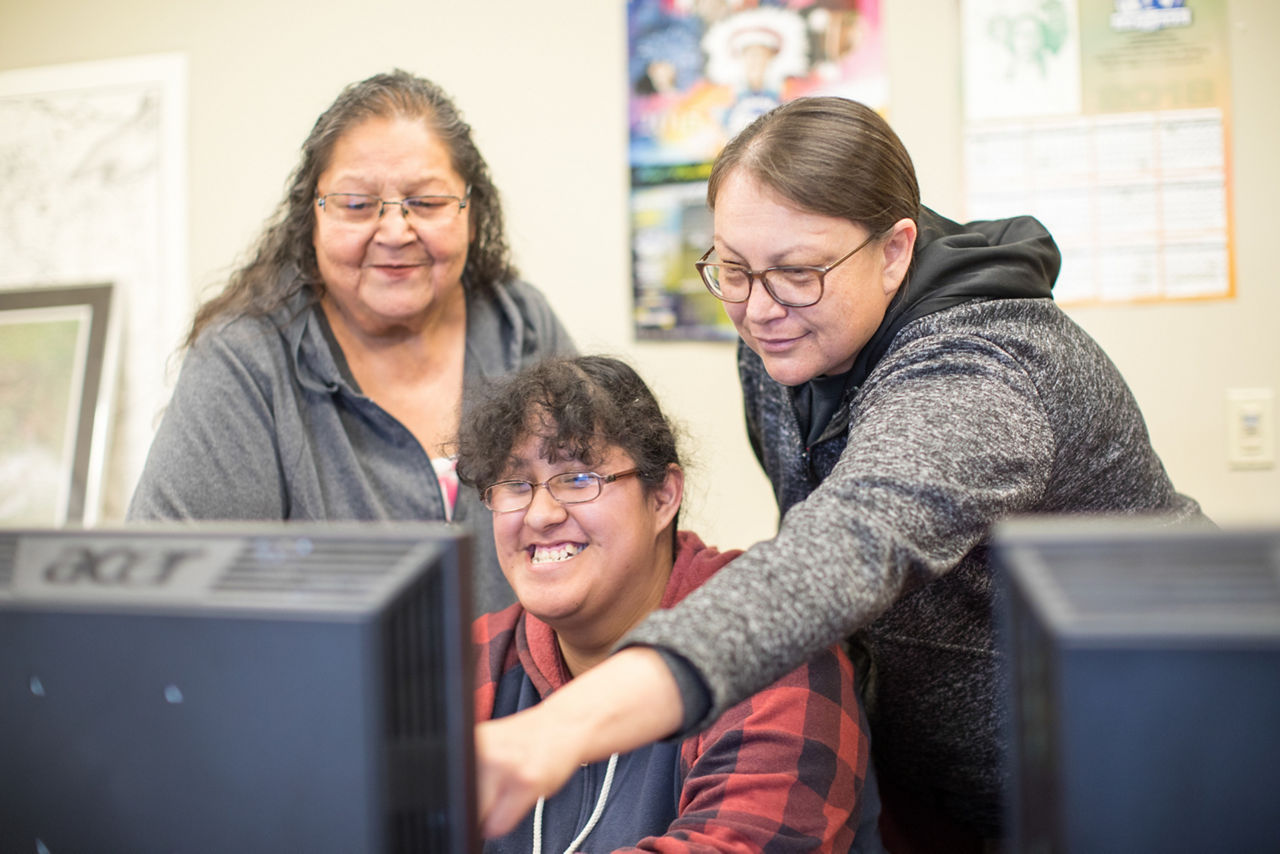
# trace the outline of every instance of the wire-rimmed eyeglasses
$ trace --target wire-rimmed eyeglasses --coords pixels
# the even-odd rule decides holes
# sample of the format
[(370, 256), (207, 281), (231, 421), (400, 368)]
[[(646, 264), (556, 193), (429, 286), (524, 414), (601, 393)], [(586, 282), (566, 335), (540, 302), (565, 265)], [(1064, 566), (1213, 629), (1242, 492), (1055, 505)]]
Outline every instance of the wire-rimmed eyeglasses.
[(817, 303), (823, 295), (825, 275), (857, 253), (879, 235), (872, 234), (846, 255), (826, 266), (784, 265), (769, 267), (762, 270), (752, 270), (740, 264), (706, 261), (716, 249), (712, 247), (694, 264), (707, 289), (720, 300), (731, 303), (747, 302), (754, 281), (759, 278), (772, 299), (781, 305), (789, 307), (806, 307)]
[(567, 472), (556, 475), (540, 483), (517, 480), (500, 481), (489, 486), (482, 492), (482, 499), (487, 508), (497, 513), (513, 512), (527, 508), (532, 502), (533, 496), (538, 487), (546, 488), (549, 494), (562, 505), (578, 504), (592, 501), (599, 497), (605, 484), (640, 473), (640, 469), (635, 468), (604, 476), (594, 472)]
[(398, 200), (386, 200), (372, 194), (350, 193), (330, 193), (317, 196), (317, 204), (325, 214), (343, 223), (365, 225), (378, 221), (388, 205), (399, 206), (404, 217), (414, 223), (427, 226), (443, 224), (453, 219), (460, 211), (468, 206), (471, 187), (467, 186), (463, 196), (437, 194), (408, 196)]

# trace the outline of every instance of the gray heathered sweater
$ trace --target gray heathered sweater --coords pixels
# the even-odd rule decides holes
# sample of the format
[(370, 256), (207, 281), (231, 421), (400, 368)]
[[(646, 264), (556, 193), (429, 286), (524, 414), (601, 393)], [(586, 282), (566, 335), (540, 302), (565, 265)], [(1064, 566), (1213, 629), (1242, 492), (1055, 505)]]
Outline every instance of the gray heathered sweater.
[(878, 774), (933, 799), (954, 816), (989, 835), (999, 834), (1003, 715), (992, 631), (993, 594), (986, 545), (994, 521), (1015, 514), (1083, 513), (1156, 514), (1178, 521), (1201, 516), (1196, 502), (1175, 492), (1149, 440), (1142, 416), (1122, 377), (1097, 344), (1047, 298), (1057, 267), (1057, 249), (1039, 223), (1027, 218), (961, 227), (925, 210), (912, 277), (850, 375), (843, 406), (814, 446), (806, 449), (796, 405), (797, 390), (774, 383), (755, 354), (741, 345), (739, 365), (750, 437), (777, 496), (782, 517), (777, 536), (754, 546), (674, 610), (654, 613), (628, 640), (675, 652), (689, 662), (710, 690), (712, 707), (702, 724), (838, 638), (850, 636), (868, 658), (866, 698)]
[[(175, 391), (154, 440), (127, 515), (132, 520), (308, 520), (313, 521), (444, 520), (444, 500), (430, 459), (413, 434), (360, 390), (308, 289), (304, 289), (269, 317), (236, 317), (205, 330), (185, 357)], [(513, 372), (551, 354), (573, 354), (573, 344), (540, 292), (523, 282), (508, 282), (489, 291), (468, 289), (463, 415), (478, 383)], [(489, 513), (474, 490), (464, 485), (459, 490), (453, 520), (469, 526), (475, 538), (473, 600), (475, 614), (503, 608), (515, 599), (497, 564)]]

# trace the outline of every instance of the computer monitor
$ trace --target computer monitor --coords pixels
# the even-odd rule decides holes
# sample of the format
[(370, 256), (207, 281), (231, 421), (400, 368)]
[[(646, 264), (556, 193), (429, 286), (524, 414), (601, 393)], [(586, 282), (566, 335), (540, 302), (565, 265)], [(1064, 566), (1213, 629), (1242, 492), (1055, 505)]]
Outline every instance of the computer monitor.
[(1275, 805), (1280, 786), (1280, 530), (1163, 529), (1151, 523), (1075, 519), (1011, 523), (997, 529), (993, 541), (1001, 617), (1001, 648), (1009, 666), (1010, 798), (1008, 853), (1062, 854), (1280, 851), (1280, 825)]
[(470, 852), (479, 850), (474, 801), (468, 539), (444, 524), (340, 525), (242, 523), (98, 530), (0, 531), (0, 852), (37, 852)]

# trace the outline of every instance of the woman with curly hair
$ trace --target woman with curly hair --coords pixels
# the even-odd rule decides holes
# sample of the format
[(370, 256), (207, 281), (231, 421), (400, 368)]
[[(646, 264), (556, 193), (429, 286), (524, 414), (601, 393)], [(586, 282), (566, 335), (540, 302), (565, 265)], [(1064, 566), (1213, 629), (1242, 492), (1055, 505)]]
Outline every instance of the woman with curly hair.
[(448, 450), (468, 401), (480, 384), (553, 354), (574, 352), (572, 342), (540, 292), (520, 280), (509, 259), (498, 193), (469, 128), (448, 96), (434, 83), (399, 70), (353, 84), (319, 117), (306, 141), (285, 198), (246, 265), (233, 274), (226, 288), (198, 310), (190, 332), (182, 371), (129, 509), (130, 519), (391, 520), (458, 520), (476, 530), (477, 606), (483, 610), (512, 601), (488, 546), (489, 515), (472, 489), (459, 489)]
[[(643, 380), (624, 361), (588, 355), (574, 359), (548, 359), (510, 378), (474, 409), (459, 437), (459, 475), (479, 487), (492, 516), (499, 561), (519, 600), (516, 605), (476, 620), (475, 709), (482, 722), (538, 706), (607, 658), (616, 644), (649, 613), (673, 607), (741, 553), (707, 547), (694, 532), (676, 529), (685, 483), (674, 429)], [(834, 644), (729, 709), (705, 732), (612, 754), (577, 768), (562, 790), (544, 799), (512, 831), (487, 841), (484, 854), (536, 851), (813, 851), (837, 854), (879, 850), (875, 807), (866, 801), (868, 743), (849, 658)]]

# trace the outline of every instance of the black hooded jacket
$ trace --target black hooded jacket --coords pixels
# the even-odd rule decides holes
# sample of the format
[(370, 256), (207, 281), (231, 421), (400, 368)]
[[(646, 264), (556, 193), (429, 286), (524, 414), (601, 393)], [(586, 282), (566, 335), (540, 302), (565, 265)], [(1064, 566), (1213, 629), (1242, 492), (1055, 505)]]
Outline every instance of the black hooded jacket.
[(773, 381), (757, 354), (739, 345), (739, 371), (750, 440), (775, 492), (781, 516), (779, 531), (753, 546), (672, 611), (656, 612), (632, 634), (633, 640), (670, 651), (689, 663), (711, 693), (709, 720), (837, 639), (850, 636), (863, 657), (864, 696), (878, 773), (900, 789), (912, 790), (986, 836), (1000, 835), (1003, 708), (993, 631), (993, 592), (987, 545), (992, 524), (1012, 514), (1150, 514), (1177, 520), (1202, 517), (1196, 502), (1176, 492), (1151, 444), (1141, 413), (1122, 377), (1098, 345), (1049, 299), (1060, 256), (1047, 231), (1031, 217), (960, 225), (923, 210), (913, 270), (846, 379), (836, 411), (814, 443), (801, 420), (803, 391)]
[(1061, 256), (1051, 235), (1037, 219), (1027, 216), (1001, 220), (977, 221), (961, 225), (926, 208), (922, 208), (918, 221), (918, 233), (913, 264), (907, 278), (890, 305), (883, 322), (857, 358), (850, 379), (857, 386), (885, 353), (897, 332), (913, 320), (976, 298), (1049, 298), (1060, 268)]
[(1040, 222), (1029, 215), (1003, 220), (977, 221), (962, 225), (923, 207), (917, 220), (918, 232), (912, 266), (875, 333), (859, 353), (851, 370), (842, 377), (802, 385), (792, 390), (798, 420), (810, 446), (842, 434), (848, 423), (847, 402), (887, 350), (899, 330), (914, 320), (974, 299), (1049, 298), (1060, 267), (1061, 256), (1052, 237)]

